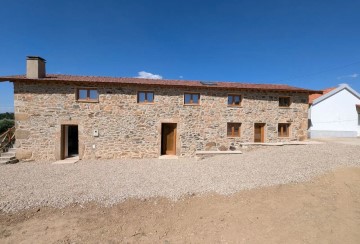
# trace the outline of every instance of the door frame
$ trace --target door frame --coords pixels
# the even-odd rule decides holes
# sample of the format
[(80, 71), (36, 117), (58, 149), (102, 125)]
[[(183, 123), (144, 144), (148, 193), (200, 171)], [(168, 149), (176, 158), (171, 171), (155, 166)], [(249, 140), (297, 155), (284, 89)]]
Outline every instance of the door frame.
[[(177, 153), (177, 128), (178, 124), (176, 123), (161, 123), (161, 155), (176, 155)], [(169, 150), (166, 150), (166, 144), (164, 147), (164, 140), (163, 129), (165, 125), (171, 125), (174, 133), (173, 137), (173, 141), (174, 145), (173, 146), (174, 152), (170, 154), (168, 154), (165, 152)]]
[[(266, 130), (266, 123), (254, 123), (253, 127), (254, 135), (253, 139), (255, 143), (265, 143), (266, 136), (265, 138)], [(260, 125), (261, 127), (261, 142), (255, 142), (255, 127), (256, 125)]]
[(359, 138), (360, 134), (360, 108), (357, 107), (357, 135)]
[(181, 126), (179, 122), (181, 120), (178, 118), (172, 118), (170, 119), (162, 119), (158, 121), (157, 126), (157, 131), (158, 137), (157, 141), (158, 149), (158, 157), (161, 157), (162, 155), (162, 124), (166, 124), (167, 123), (172, 124), (176, 124), (176, 140), (175, 144), (176, 152), (175, 156), (179, 156), (180, 152), (180, 142)]
[[(60, 127), (60, 160), (64, 160), (64, 159), (68, 158), (68, 154), (66, 157), (66, 140), (68, 140), (68, 133), (66, 133), (66, 128), (68, 128), (70, 126), (76, 126), (78, 130), (78, 141), (79, 141), (79, 126), (78, 124), (61, 124)], [(78, 153), (80, 157), (80, 142), (79, 142), (78, 143)]]

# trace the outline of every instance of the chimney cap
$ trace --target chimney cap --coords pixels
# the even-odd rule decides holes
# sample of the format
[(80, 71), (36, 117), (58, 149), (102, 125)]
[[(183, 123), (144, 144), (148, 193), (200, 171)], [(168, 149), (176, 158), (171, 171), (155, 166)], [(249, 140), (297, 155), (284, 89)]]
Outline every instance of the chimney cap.
[(39, 56), (27, 56), (27, 60), (40, 60), (44, 62), (45, 62), (47, 61), (43, 58)]

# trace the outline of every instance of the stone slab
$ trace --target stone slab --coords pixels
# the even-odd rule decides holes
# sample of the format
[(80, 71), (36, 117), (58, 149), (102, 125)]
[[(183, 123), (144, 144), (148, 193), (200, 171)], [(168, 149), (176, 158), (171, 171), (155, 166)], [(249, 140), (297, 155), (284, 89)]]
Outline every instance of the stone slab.
[(18, 121), (25, 121), (29, 119), (29, 114), (25, 113), (15, 113), (15, 120)]
[(17, 140), (20, 139), (29, 139), (30, 133), (30, 131), (21, 129), (16, 129), (15, 133), (15, 137)]
[(203, 154), (242, 154), (242, 152), (240, 151), (196, 151), (195, 153), (196, 155)]
[(178, 156), (174, 155), (163, 155), (158, 158), (160, 159), (178, 159)]
[(65, 160), (61, 160), (51, 163), (54, 164), (74, 164), (78, 162), (79, 161), (79, 157), (77, 155), (76, 157), (72, 157), (64, 159)]

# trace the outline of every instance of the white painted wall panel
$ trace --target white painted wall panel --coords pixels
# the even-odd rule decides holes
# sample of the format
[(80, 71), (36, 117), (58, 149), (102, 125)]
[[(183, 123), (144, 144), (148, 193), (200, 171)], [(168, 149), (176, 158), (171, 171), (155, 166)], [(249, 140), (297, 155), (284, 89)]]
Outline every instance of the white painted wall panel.
[(311, 106), (311, 124), (310, 131), (319, 131), (350, 132), (350, 131), (358, 133), (359, 126), (358, 125), (358, 113), (356, 109), (356, 104), (360, 104), (360, 99), (358, 98), (347, 89), (344, 89), (320, 102), (316, 104)]

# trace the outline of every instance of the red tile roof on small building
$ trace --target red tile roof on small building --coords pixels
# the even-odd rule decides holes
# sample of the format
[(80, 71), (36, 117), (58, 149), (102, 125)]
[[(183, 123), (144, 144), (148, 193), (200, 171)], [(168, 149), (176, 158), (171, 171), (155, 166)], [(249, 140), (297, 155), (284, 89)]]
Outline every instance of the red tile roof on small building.
[(335, 89), (337, 88), (335, 87), (331, 87), (333, 88), (328, 88), (321, 91), (321, 93), (316, 93), (309, 95), (309, 104), (312, 104), (314, 100), (330, 92)]
[(0, 77), (0, 81), (32, 81), (55, 82), (75, 82), (98, 83), (109, 83), (142, 85), (163, 86), (179, 87), (214, 88), (234, 89), (245, 90), (243, 89), (252, 90), (280, 91), (291, 92), (299, 92), (312, 94), (317, 93), (321, 93), (321, 91), (317, 91), (279, 84), (254, 84), (250, 83), (230, 82), (208, 82), (192, 80), (177, 80), (155, 79), (136, 78), (114, 77), (88, 76), (63, 75), (61, 74), (48, 74), (45, 78), (33, 79), (29, 79), (24, 75), (6, 76)]

